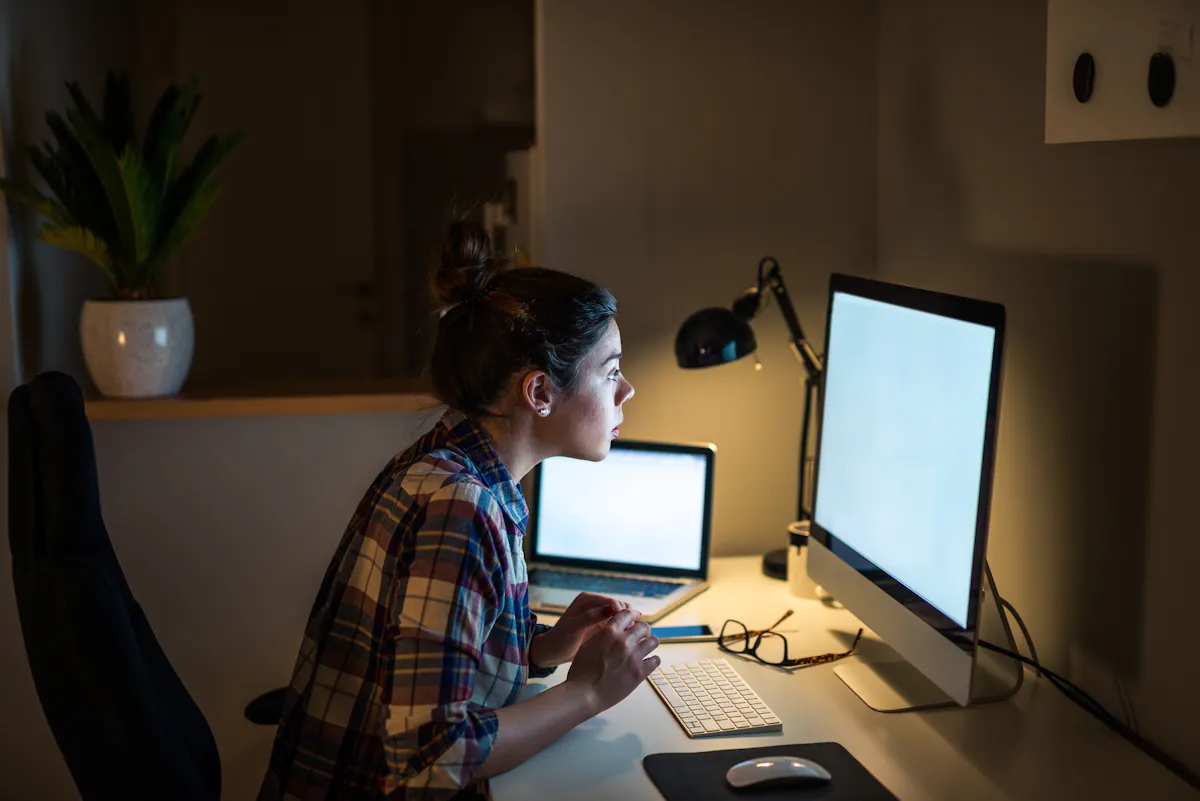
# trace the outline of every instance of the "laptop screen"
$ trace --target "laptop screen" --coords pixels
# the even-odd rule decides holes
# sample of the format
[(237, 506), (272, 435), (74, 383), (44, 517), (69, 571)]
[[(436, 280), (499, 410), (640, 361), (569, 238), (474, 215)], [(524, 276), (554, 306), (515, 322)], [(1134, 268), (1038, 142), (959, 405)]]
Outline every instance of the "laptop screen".
[(532, 512), (533, 558), (554, 561), (601, 563), (612, 568), (677, 575), (698, 574), (705, 568), (711, 512), (713, 448), (645, 443), (615, 442), (608, 456), (600, 463), (555, 456), (539, 465), (538, 485)]

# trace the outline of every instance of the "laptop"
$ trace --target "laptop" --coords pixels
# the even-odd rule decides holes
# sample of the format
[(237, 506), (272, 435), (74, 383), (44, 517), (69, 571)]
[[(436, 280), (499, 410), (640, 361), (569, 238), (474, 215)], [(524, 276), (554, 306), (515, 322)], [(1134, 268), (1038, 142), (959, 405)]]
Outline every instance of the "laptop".
[(560, 615), (580, 592), (593, 592), (624, 601), (652, 623), (707, 588), (715, 455), (715, 446), (615, 440), (606, 459), (596, 462), (557, 457), (546, 460), (535, 469), (527, 535), (530, 541), (529, 570), (529, 602), (533, 611)]

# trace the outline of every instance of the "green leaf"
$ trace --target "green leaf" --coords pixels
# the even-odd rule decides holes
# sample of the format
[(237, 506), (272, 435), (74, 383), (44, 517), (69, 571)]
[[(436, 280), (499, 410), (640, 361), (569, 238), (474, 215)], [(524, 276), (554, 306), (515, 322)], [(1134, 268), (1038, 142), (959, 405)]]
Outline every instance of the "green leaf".
[(38, 238), (54, 246), (81, 253), (102, 268), (111, 281), (116, 285), (109, 254), (103, 242), (86, 229), (78, 226), (60, 226), (47, 223), (40, 228)]
[(154, 260), (155, 270), (166, 265), (176, 250), (183, 245), (195, 230), (207, 211), (220, 195), (222, 188), (215, 180), (210, 180), (201, 186), (189, 199), (176, 217), (156, 253)]
[(72, 194), (53, 151), (47, 143), (43, 142), (44, 151), (33, 147), (28, 147), (28, 152), (35, 169), (46, 183), (59, 202), (65, 205), (70, 203)]
[(175, 179), (181, 145), (183, 139), (199, 107), (201, 100), (198, 89), (198, 80), (194, 76), (184, 85), (176, 118), (173, 122), (172, 133), (174, 137), (173, 147), (168, 151), (165, 166), (165, 174), (168, 183)]
[(31, 187), (4, 179), (0, 179), (0, 190), (4, 195), (33, 209), (57, 225), (62, 226), (68, 226), (75, 225), (69, 213), (58, 201), (43, 195)]
[(199, 104), (198, 81), (193, 76), (182, 89), (172, 84), (164, 92), (156, 105), (148, 125), (143, 153), (149, 167), (156, 180), (164, 191), (175, 178), (175, 171), (182, 141)]
[(143, 157), (151, 171), (160, 182), (161, 186), (165, 187), (171, 178), (166, 176), (167, 151), (173, 146), (177, 148), (181, 137), (172, 125), (178, 116), (175, 107), (180, 97), (180, 89), (171, 83), (158, 99), (149, 119), (143, 144)]
[[(78, 83), (73, 81), (65, 83), (68, 91), (76, 105), (76, 112), (91, 121), (98, 127), (101, 125), (101, 120), (95, 113), (86, 97), (83, 93)], [(68, 112), (68, 119), (70, 116), (70, 112)]]
[(156, 237), (159, 213), (160, 197), (154, 180), (135, 146), (131, 141), (118, 163), (130, 212), (134, 238), (133, 266), (140, 266), (151, 258)]
[(65, 84), (73, 102), (62, 114), (51, 112), (45, 118), (53, 139), (28, 151), (33, 165), (54, 197), (44, 194), (34, 186), (16, 182), (0, 182), (0, 191), (37, 211), (49, 220), (38, 234), (45, 242), (83, 254), (102, 268), (119, 291), (138, 291), (151, 287), (156, 273), (192, 234), (222, 190), (211, 176), (239, 144), (240, 134), (205, 141), (188, 167), (179, 169), (182, 142), (201, 102), (197, 79), (193, 77), (182, 87), (171, 85), (159, 96), (140, 146), (134, 118), (129, 78), (123, 72), (106, 74), (102, 117), (98, 116), (76, 81)]
[(191, 76), (183, 88), (180, 104), (180, 110), (182, 121), (181, 138), (189, 127), (200, 105), (202, 97), (199, 93), (199, 83), (197, 77)]
[(163, 201), (160, 229), (160, 238), (155, 261), (164, 263), (170, 254), (170, 249), (163, 255), (164, 248), (179, 218), (192, 199), (213, 173), (238, 145), (243, 137), (239, 132), (222, 138), (210, 137), (201, 147), (190, 165), (181, 173), (179, 178), (169, 189)]
[(106, 138), (95, 122), (79, 112), (68, 112), (68, 119), (100, 182), (115, 224), (117, 236), (115, 240), (110, 240), (106, 243), (113, 260), (119, 263), (129, 262), (136, 265), (137, 240), (130, 201), (127, 195), (119, 161), (111, 149)]
[(118, 229), (103, 186), (96, 172), (92, 167), (87, 153), (63, 118), (54, 112), (46, 114), (46, 120), (59, 146), (53, 153), (70, 196), (61, 199), (76, 222), (92, 231), (107, 243), (117, 243), (119, 238)]

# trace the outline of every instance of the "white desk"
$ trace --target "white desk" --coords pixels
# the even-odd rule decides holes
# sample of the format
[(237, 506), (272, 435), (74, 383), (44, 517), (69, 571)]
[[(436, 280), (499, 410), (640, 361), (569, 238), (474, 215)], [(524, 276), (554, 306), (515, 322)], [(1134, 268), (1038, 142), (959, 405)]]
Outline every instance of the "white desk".
[[(1009, 702), (922, 712), (883, 715), (868, 708), (824, 665), (789, 673), (721, 652), (715, 644), (663, 644), (658, 651), (666, 663), (724, 656), (782, 719), (783, 733), (689, 740), (649, 685), (643, 684), (620, 704), (580, 726), (520, 767), (492, 780), (492, 794), (497, 801), (617, 799), (662, 801), (640, 760), (650, 753), (708, 751), (760, 747), (767, 753), (789, 743), (833, 741), (845, 747), (902, 801), (984, 799), (1197, 799), (1196, 791), (1029, 672), (1021, 692)], [(789, 634), (789, 651), (802, 655), (841, 650), (860, 625), (849, 612), (789, 595), (785, 583), (763, 577), (758, 556), (717, 559), (712, 563), (710, 589), (660, 621), (658, 625), (706, 623), (716, 629), (729, 617), (753, 627), (770, 625), (789, 607), (797, 613), (780, 628)], [(548, 678), (529, 684), (528, 695), (565, 680), (567, 665)], [(867, 657), (885, 647), (867, 630), (857, 652)]]

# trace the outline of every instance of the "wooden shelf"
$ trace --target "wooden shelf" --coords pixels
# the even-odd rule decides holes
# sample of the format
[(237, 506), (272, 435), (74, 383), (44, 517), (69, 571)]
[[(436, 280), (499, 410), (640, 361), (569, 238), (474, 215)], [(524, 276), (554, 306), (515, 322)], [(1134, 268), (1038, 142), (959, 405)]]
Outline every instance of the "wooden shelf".
[(86, 399), (86, 412), (90, 421), (248, 417), (261, 416), (356, 414), (434, 411), (439, 405), (427, 385), (419, 382), (320, 382), (226, 389), (187, 388), (177, 396), (145, 399), (128, 399), (108, 398), (92, 393)]

